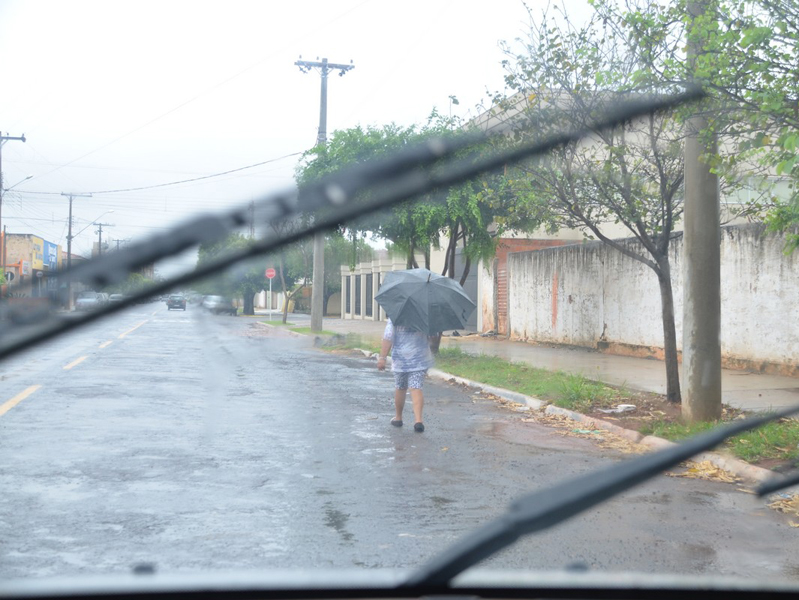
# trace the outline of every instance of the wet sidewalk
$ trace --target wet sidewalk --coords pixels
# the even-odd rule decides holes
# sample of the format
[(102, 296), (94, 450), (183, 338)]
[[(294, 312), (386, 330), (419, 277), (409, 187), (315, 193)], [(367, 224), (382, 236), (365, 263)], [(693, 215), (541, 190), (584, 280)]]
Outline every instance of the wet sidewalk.
[[(526, 363), (535, 367), (582, 375), (586, 378), (636, 390), (665, 394), (666, 384), (664, 363), (659, 360), (629, 357), (603, 353), (589, 349), (542, 346), (521, 342), (472, 336), (446, 337), (441, 341), (443, 347), (458, 347), (465, 352), (497, 356), (512, 361)], [(741, 409), (758, 411), (783, 408), (799, 403), (799, 379), (787, 377), (724, 369), (722, 373), (722, 399), (725, 404)], [(324, 318), (323, 325), (324, 330), (345, 334), (350, 333), (377, 340), (381, 338), (385, 323), (362, 320), (345, 320), (334, 318)], [(306, 315), (291, 314), (289, 321), (306, 326), (310, 318)]]

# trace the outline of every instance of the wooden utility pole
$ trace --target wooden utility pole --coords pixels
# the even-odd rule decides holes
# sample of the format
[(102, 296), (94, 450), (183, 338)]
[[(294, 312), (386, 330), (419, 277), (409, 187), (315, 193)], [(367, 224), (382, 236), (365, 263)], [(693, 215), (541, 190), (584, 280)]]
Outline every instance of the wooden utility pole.
[[(68, 234), (67, 235), (67, 271), (71, 270), (72, 244), (73, 237), (72, 232), (73, 219), (72, 215), (73, 199), (76, 197), (91, 197), (91, 194), (62, 193), (61, 195), (69, 198)], [(67, 305), (67, 310), (72, 310), (73, 304), (71, 279), (68, 279), (67, 292), (68, 296)]]
[(113, 224), (101, 223), (93, 223), (98, 226), (97, 234), (99, 234), (98, 243), (98, 257), (102, 256), (102, 235), (103, 227), (107, 227), (114, 226)]
[[(318, 232), (314, 235), (313, 244), (313, 281), (311, 305), (311, 330), (315, 332), (322, 331), (322, 320), (324, 309), (323, 303), (324, 297), (324, 247), (325, 233)], [(327, 83), (328, 75), (331, 70), (338, 70), (341, 77), (355, 66), (351, 64), (343, 64), (329, 63), (326, 57), (320, 61), (307, 61), (299, 60), (294, 62), (304, 74), (314, 68), (319, 68), (321, 76), (321, 93), (319, 127), (317, 139), (317, 145), (326, 144), (327, 116)]]
[[(711, 172), (707, 158), (717, 154), (717, 142), (704, 108), (700, 107), (699, 111), (688, 120), (684, 154), (684, 255), (683, 376), (682, 414), (690, 421), (706, 421), (718, 419), (721, 415), (720, 279), (720, 239), (719, 188), (718, 177)], [(702, 45), (706, 38), (698, 32), (696, 23), (704, 21), (707, 0), (691, 0), (686, 4), (692, 22), (688, 32), (687, 58), (689, 71), (695, 71), (697, 59), (703, 51)]]
[[(2, 146), (8, 141), (16, 141), (27, 142), (24, 134), (18, 137), (6, 135), (4, 135), (0, 131), (0, 231), (3, 231), (2, 222), (2, 205), (4, 189), (4, 185), (2, 169)], [(5, 260), (6, 248), (6, 237), (4, 233), (2, 237), (2, 248), (0, 248), (0, 258), (2, 258), (2, 267), (0, 271), (0, 274), (5, 275), (5, 268), (6, 264)]]

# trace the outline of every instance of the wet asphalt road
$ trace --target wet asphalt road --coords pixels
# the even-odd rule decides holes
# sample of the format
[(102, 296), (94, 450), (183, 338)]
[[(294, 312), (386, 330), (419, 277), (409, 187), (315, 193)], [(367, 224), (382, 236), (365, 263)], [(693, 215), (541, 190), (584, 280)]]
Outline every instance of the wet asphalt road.
[[(288, 567), (413, 567), (459, 539), (465, 532), (495, 516), (515, 497), (624, 458), (582, 439), (565, 437), (468, 390), (427, 381), (426, 433), (392, 427), (392, 375), (377, 373), (373, 362), (321, 353), (303, 339), (280, 337), (247, 318), (211, 317), (198, 310), (168, 312), (162, 303), (141, 306), (0, 364), (1, 404), (29, 393), (0, 418), (0, 578), (125, 572), (141, 562), (154, 563), (161, 572)], [(553, 530), (527, 539), (490, 560), (487, 567), (549, 569), (581, 562), (593, 569), (799, 578), (798, 536), (785, 517), (765, 508), (763, 502), (731, 485), (664, 476)]]

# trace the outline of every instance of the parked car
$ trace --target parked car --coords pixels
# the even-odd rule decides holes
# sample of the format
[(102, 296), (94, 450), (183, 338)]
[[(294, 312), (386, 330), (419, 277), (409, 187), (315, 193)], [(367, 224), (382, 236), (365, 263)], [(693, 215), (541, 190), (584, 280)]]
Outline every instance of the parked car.
[(167, 306), (168, 310), (179, 309), (186, 310), (186, 299), (183, 295), (179, 294), (173, 294), (169, 296), (167, 302)]
[(123, 294), (111, 294), (109, 297), (109, 302), (111, 303), (115, 303), (123, 301), (125, 297)]
[(86, 311), (98, 308), (102, 305), (100, 294), (92, 291), (84, 291), (79, 293), (75, 301), (75, 309), (79, 311)]
[(214, 314), (228, 314), (236, 317), (238, 310), (230, 299), (222, 296), (213, 295), (209, 295), (204, 297), (202, 302), (202, 306)]

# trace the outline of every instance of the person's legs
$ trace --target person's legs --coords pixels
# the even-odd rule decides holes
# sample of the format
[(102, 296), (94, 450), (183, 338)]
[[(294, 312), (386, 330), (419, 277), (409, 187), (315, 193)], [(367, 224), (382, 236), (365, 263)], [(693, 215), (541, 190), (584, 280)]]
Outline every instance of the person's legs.
[(407, 389), (395, 389), (395, 408), (396, 412), (395, 421), (402, 421), (402, 415), (405, 403)]
[(421, 388), (415, 389), (413, 387), (410, 391), (412, 400), (415, 423), (420, 423), (423, 421), (422, 416), (424, 401), (423, 393)]
[(427, 371), (418, 371), (410, 374), (408, 380), (408, 386), (410, 390), (415, 420), (415, 425), (423, 422), (422, 414), (423, 414), (424, 399), (422, 390), (423, 382)]
[(392, 423), (398, 426), (402, 424), (402, 415), (405, 403), (407, 389), (408, 387), (408, 373), (404, 373), (394, 372), (395, 382), (395, 408), (396, 414), (394, 419), (392, 419)]

